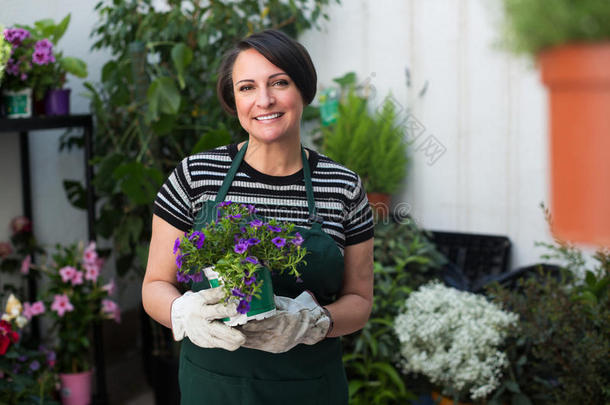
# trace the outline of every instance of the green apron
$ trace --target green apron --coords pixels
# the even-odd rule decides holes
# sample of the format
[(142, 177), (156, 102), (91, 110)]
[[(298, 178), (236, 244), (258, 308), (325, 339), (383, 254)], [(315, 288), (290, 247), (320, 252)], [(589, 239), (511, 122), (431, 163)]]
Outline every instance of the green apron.
[[(340, 338), (328, 338), (314, 345), (299, 344), (288, 352), (276, 354), (242, 347), (233, 352), (218, 348), (208, 349), (200, 348), (184, 338), (181, 349), (179, 378), (182, 405), (339, 405), (348, 403), (348, 387), (342, 360)], [(316, 214), (309, 164), (304, 150), (302, 149), (303, 171), (308, 203), (310, 228), (294, 227), (304, 238), (303, 246), (307, 248), (306, 264), (300, 268), (302, 282), (297, 283), (293, 276), (272, 276), (274, 294), (294, 298), (306, 289), (312, 291), (322, 306), (334, 301), (342, 286), (344, 266), (343, 256), (335, 242), (321, 227), (322, 218)], [(237, 154), (214, 201), (206, 201), (195, 221), (194, 229), (198, 230), (217, 217), (217, 205), (224, 200), (243, 159), (248, 143), (246, 142)], [(205, 280), (192, 285), (193, 292), (209, 288), (209, 283)]]

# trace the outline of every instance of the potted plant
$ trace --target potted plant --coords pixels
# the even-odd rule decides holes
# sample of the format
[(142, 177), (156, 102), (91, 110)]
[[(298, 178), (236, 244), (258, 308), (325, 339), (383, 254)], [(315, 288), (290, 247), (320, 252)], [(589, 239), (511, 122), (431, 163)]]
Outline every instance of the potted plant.
[(56, 381), (57, 377), (54, 370), (55, 364), (55, 353), (41, 345), (36, 348), (28, 347), (24, 342), (24, 333), (31, 316), (45, 310), (40, 303), (33, 306), (27, 304), (23, 305), (12, 293), (8, 298), (0, 322), (0, 403), (8, 405), (33, 404), (46, 404), (53, 405), (58, 404), (54, 399)]
[(59, 24), (55, 24), (53, 20), (47, 19), (36, 21), (33, 27), (21, 25), (4, 30), (4, 38), (11, 44), (12, 50), (11, 56), (7, 62), (5, 79), (2, 85), (4, 93), (4, 102), (8, 117), (26, 117), (31, 115), (32, 97), (34, 102), (44, 103), (44, 113), (50, 115), (69, 114), (69, 89), (61, 89), (65, 83), (67, 73), (83, 78), (87, 76), (87, 70), (85, 62), (77, 58), (63, 56), (62, 52), (57, 52), (54, 48), (67, 29), (70, 19), (69, 13)]
[[(11, 44), (5, 39), (4, 35), (0, 35), (0, 82), (1, 84), (4, 73), (6, 65), (11, 55)], [(4, 29), (2, 25), (0, 25), (0, 32), (4, 32)]]
[(404, 128), (399, 123), (396, 108), (391, 98), (387, 97), (377, 111), (370, 113), (367, 97), (358, 94), (355, 85), (355, 75), (349, 74), (335, 81), (341, 84), (343, 91), (335, 122), (323, 128), (323, 150), (326, 155), (359, 174), (370, 202), (376, 214), (385, 217), (389, 212), (390, 195), (398, 189), (406, 175), (408, 142), (405, 138)]
[(211, 287), (223, 286), (226, 300), (238, 300), (237, 310), (240, 315), (225, 319), (225, 323), (231, 326), (242, 324), (251, 319), (263, 319), (275, 313), (271, 273), (281, 274), (285, 271), (297, 278), (297, 283), (300, 275), (296, 267), (303, 261), (307, 249), (300, 247), (304, 240), (299, 233), (294, 231), (294, 224), (281, 224), (275, 220), (264, 222), (256, 216), (255, 206), (233, 203), (228, 201), (218, 204), (218, 220), (210, 223), (200, 231), (191, 231), (176, 240), (174, 250), (178, 266), (177, 279), (182, 282), (201, 282), (205, 275)]
[(104, 260), (97, 254), (95, 242), (91, 242), (86, 248), (83, 243), (66, 246), (57, 245), (57, 252), (53, 255), (50, 263), (32, 267), (46, 274), (48, 280), (47, 289), (42, 295), (42, 302), (46, 309), (45, 313), (53, 320), (52, 331), (57, 333), (57, 362), (61, 383), (61, 397), (63, 405), (89, 405), (91, 398), (91, 388), (92, 366), (89, 359), (91, 346), (89, 337), (93, 324), (104, 319), (113, 319), (120, 322), (120, 311), (117, 303), (107, 298), (114, 293), (114, 281), (103, 285), (100, 275)]
[(610, 245), (610, 187), (607, 175), (610, 170), (610, 161), (607, 157), (607, 152), (610, 148), (610, 127), (607, 118), (610, 107), (610, 27), (607, 23), (610, 17), (610, 2), (602, 0), (503, 0), (505, 45), (516, 53), (530, 55), (536, 59), (540, 68), (542, 81), (549, 88), (550, 138), (552, 208), (555, 220), (553, 231), (563, 239), (597, 244), (606, 246)]
[(491, 303), (483, 296), (457, 290), (443, 285), (437, 282), (432, 282), (421, 287), (410, 295), (405, 302), (404, 311), (395, 318), (394, 330), (401, 344), (400, 352), (404, 359), (403, 368), (405, 372), (423, 374), (440, 389), (441, 393), (456, 401), (463, 400), (481, 403), (500, 385), (502, 372), (508, 364), (506, 354), (500, 349), (511, 327), (517, 324), (518, 316), (503, 310), (496, 304)]

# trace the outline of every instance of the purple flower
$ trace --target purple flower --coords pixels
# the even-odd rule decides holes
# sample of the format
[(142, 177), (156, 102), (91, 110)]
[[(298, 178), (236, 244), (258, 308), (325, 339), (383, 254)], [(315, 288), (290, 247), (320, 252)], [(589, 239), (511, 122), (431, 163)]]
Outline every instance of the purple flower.
[(30, 32), (24, 29), (18, 28), (14, 29), (5, 29), (4, 32), (5, 39), (13, 45), (20, 45), (22, 41), (30, 37)]
[(245, 294), (240, 290), (236, 288), (233, 288), (231, 291), (232, 295), (239, 298), (244, 298), (245, 296)]
[(254, 256), (249, 256), (247, 257), (246, 257), (245, 261), (255, 264), (259, 264), (259, 259)]
[(28, 76), (26, 73), (22, 73), (20, 77), (21, 81), (23, 81), (27, 80)]
[(256, 238), (250, 238), (247, 240), (247, 244), (250, 246), (253, 246), (258, 244), (262, 241), (260, 239)]
[(281, 249), (281, 248), (285, 246), (286, 242), (286, 239), (281, 237), (277, 237), (272, 239), (272, 242), (276, 247)]
[(296, 231), (294, 239), (291, 240), (291, 244), (292, 243), (297, 246), (301, 246), (304, 240), (301, 235), (297, 232)]
[(175, 241), (173, 249), (173, 254), (176, 254), (180, 246), (180, 238), (177, 238)]
[(241, 218), (241, 214), (236, 214), (234, 215), (228, 215), (227, 217), (230, 219), (239, 219)]
[(296, 282), (297, 283), (303, 283), (303, 280), (299, 277), (297, 277)]
[(19, 75), (19, 71), (20, 61), (12, 59), (8, 59), (6, 67), (6, 72), (11, 75), (15, 76)]
[(31, 370), (34, 371), (38, 370), (40, 367), (40, 363), (36, 360), (35, 360), (31, 362), (29, 367), (30, 367)]
[(192, 281), (195, 283), (204, 281), (203, 280), (203, 274), (202, 272), (198, 272), (194, 274), (189, 276), (191, 281)]
[(232, 204), (232, 202), (230, 201), (224, 201), (226, 202), (222, 202), (217, 206), (222, 207), (226, 207)]
[(183, 263), (183, 258), (188, 255), (184, 254), (186, 255), (177, 255), (176, 258), (176, 265), (179, 267), (177, 268), (181, 268)]
[(181, 273), (183, 272), (177, 271), (176, 274), (177, 281), (183, 283), (188, 283), (190, 280), (189, 276), (186, 274)]
[(237, 312), (241, 314), (245, 314), (249, 311), (250, 307), (250, 303), (246, 300), (241, 300), (238, 305), (237, 310)]
[(250, 277), (244, 277), (243, 279), (244, 283), (248, 286), (255, 282), (256, 280), (256, 275), (254, 274)]
[(195, 230), (189, 238), (191, 242), (196, 239), (196, 245), (197, 249), (201, 249), (205, 240), (205, 234), (201, 232)]
[(17, 359), (19, 362), (23, 362), (27, 361), (28, 357), (25, 355), (20, 355), (22, 356), (18, 356)]
[(36, 42), (35, 47), (37, 49), (48, 49), (49, 51), (52, 50), (53, 46), (52, 42), (46, 38)]
[(263, 224), (264, 223), (260, 220), (254, 220), (249, 223), (249, 224), (251, 228), (258, 228), (262, 226)]
[(248, 214), (252, 214), (256, 212), (254, 205), (250, 204), (244, 205), (246, 204), (240, 204), (241, 206), (242, 207), (247, 209), (248, 210)]
[(275, 226), (271, 225), (267, 225), (267, 227), (270, 231), (275, 232), (281, 232), (283, 228)]
[(237, 243), (234, 247), (234, 251), (239, 254), (241, 254), (245, 252), (248, 248), (248, 244), (244, 243)]

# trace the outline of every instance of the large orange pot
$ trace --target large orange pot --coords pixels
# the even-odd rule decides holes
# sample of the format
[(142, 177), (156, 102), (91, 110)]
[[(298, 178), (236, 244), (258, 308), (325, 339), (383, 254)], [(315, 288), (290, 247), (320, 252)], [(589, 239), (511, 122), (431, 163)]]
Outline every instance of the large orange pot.
[(573, 44), (556, 47), (540, 54), (538, 60), (541, 70), (542, 81), (549, 89), (550, 120), (551, 210), (553, 217), (552, 232), (563, 240), (610, 246), (610, 41), (596, 44)]
[(375, 221), (383, 221), (387, 219), (389, 215), (390, 209), (390, 201), (391, 195), (383, 193), (372, 192), (367, 194), (367, 198), (372, 209)]

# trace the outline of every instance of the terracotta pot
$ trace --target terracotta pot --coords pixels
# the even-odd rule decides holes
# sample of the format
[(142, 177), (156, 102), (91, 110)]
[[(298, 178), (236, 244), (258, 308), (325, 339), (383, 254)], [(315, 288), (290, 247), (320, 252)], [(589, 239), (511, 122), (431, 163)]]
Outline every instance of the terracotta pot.
[[(453, 399), (443, 396), (437, 392), (432, 392), (431, 397), (436, 401), (440, 396), (440, 402), (437, 403), (440, 405), (454, 405), (454, 403)], [(459, 402), (456, 404), (461, 405), (472, 405), (472, 403), (466, 402)]]
[(59, 374), (61, 386), (61, 399), (62, 405), (91, 405), (91, 393), (92, 371), (87, 371), (79, 373)]
[(385, 219), (389, 216), (390, 208), (390, 199), (391, 195), (390, 194), (371, 192), (373, 193), (367, 193), (367, 197), (370, 205), (372, 209), (375, 220), (381, 220)]
[(542, 81), (549, 89), (551, 185), (551, 210), (553, 218), (552, 229), (556, 236), (564, 240), (610, 246), (610, 42), (595, 44), (573, 44), (558, 47), (539, 54)]

